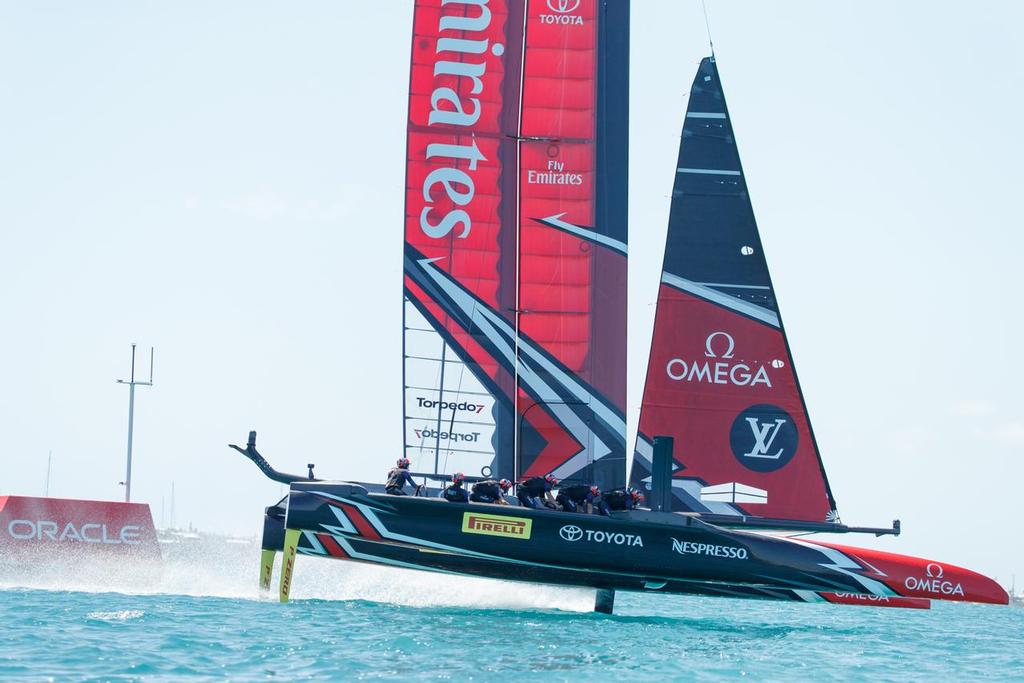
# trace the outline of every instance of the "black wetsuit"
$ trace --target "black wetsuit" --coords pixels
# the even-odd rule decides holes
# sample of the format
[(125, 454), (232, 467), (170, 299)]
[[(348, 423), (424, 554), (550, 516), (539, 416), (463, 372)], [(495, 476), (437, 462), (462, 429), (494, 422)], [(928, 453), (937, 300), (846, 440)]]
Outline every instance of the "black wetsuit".
[(589, 503), (593, 504), (595, 498), (594, 494), (590, 491), (590, 486), (584, 485), (576, 485), (559, 489), (556, 499), (557, 503), (561, 504), (564, 510), (570, 512), (578, 512), (580, 507), (582, 507)]
[(389, 471), (385, 489), (386, 493), (393, 495), (407, 495), (404, 490), (404, 487), (407, 483), (415, 489), (417, 485), (407, 469), (396, 467)]
[(441, 497), (450, 502), (455, 502), (464, 503), (469, 501), (469, 498), (462, 484), (451, 483), (442, 490)]
[(607, 507), (611, 510), (631, 510), (635, 508), (635, 503), (633, 497), (627, 493), (625, 489), (620, 488), (602, 493), (602, 497)]
[(504, 497), (498, 481), (491, 479), (478, 482), (473, 485), (469, 499), (474, 502), (489, 503), (494, 503), (500, 500)]
[(546, 505), (544, 498), (545, 494), (551, 491), (552, 487), (550, 483), (542, 477), (533, 477), (519, 484), (517, 490), (517, 496), (522, 506), (538, 509), (543, 509)]

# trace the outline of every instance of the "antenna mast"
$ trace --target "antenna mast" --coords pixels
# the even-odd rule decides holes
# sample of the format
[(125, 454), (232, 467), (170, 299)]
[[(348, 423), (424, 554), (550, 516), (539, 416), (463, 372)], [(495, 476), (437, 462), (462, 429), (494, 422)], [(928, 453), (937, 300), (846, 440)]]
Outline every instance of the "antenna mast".
[(131, 345), (132, 351), (130, 380), (117, 379), (117, 383), (129, 385), (129, 403), (128, 422), (126, 478), (122, 483), (125, 487), (125, 502), (131, 502), (132, 453), (135, 391), (136, 386), (153, 386), (153, 364), (154, 352), (151, 346), (151, 351), (149, 381), (135, 380), (135, 374), (136, 343)]
[(701, 4), (706, 27), (708, 41), (712, 59), (715, 56), (712, 36), (711, 32), (706, 0), (701, 0)]
[(52, 450), (50, 450), (48, 456), (47, 468), (45, 484), (44, 497), (49, 497), (50, 482), (52, 459)]

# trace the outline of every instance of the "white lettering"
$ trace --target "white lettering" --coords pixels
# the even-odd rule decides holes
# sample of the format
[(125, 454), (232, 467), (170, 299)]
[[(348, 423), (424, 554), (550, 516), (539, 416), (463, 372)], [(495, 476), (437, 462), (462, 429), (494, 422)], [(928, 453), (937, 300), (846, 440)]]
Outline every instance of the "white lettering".
[[(420, 211), (420, 226), (423, 233), (438, 240), (460, 229), (456, 237), (465, 238), (471, 233), (472, 221), (470, 213), (463, 209), (451, 209), (439, 220), (431, 220), (434, 199), (431, 195), (432, 186), (441, 182), (449, 200), (459, 207), (468, 206), (475, 196), (475, 188), (471, 177), (463, 171), (453, 168), (440, 168), (432, 171), (424, 180), (423, 197), (427, 205)], [(471, 96), (464, 102), (457, 91), (451, 87), (438, 85), (431, 93), (431, 110), (428, 116), (428, 126), (443, 125), (470, 127), (477, 124), (482, 114), (481, 99)], [(438, 32), (452, 31), (466, 33), (478, 33), (488, 30), (492, 19), (487, 0), (442, 0), (442, 9), (456, 4), (464, 7), (439, 17)], [(470, 94), (479, 95), (485, 88), (486, 63), (473, 63), (462, 60), (438, 60), (433, 65), (433, 78), (453, 77), (470, 80)], [(470, 146), (436, 143), (428, 144), (426, 158), (444, 157), (457, 160), (469, 160), (469, 171), (476, 171), (478, 161), (486, 160), (474, 142)], [(477, 39), (464, 35), (459, 37), (439, 36), (434, 53), (486, 54), (489, 43), (487, 38)], [(496, 44), (492, 51), (496, 56), (503, 53), (503, 46)], [(480, 8), (478, 16), (470, 16), (470, 7)], [(462, 192), (454, 187), (453, 183), (467, 189)]]
[[(693, 361), (689, 363), (681, 358), (673, 358), (667, 363), (666, 372), (671, 380), (693, 383), (707, 383), (720, 385), (747, 386), (763, 385), (768, 388), (772, 388), (771, 380), (763, 364), (757, 363), (755, 368), (748, 362), (732, 362), (736, 346), (734, 338), (726, 332), (716, 331), (708, 335), (705, 342), (705, 357), (722, 360), (697, 362)], [(780, 362), (776, 367), (783, 367)]]
[(680, 554), (690, 554), (724, 558), (745, 560), (749, 557), (748, 552), (745, 548), (730, 546), (700, 543), (688, 541), (682, 541), (672, 538), (672, 550)]
[(120, 541), (123, 543), (132, 545), (141, 544), (141, 527), (136, 525), (125, 525), (120, 532)]
[(964, 592), (960, 583), (955, 583), (938, 577), (932, 578), (918, 578), (910, 576), (906, 578), (904, 582), (906, 588), (914, 590), (936, 594), (964, 596)]
[(440, 157), (465, 160), (469, 161), (469, 170), (476, 170), (478, 162), (486, 159), (479, 149), (474, 138), (472, 145), (457, 145), (437, 143), (428, 144), (426, 152), (426, 158), (429, 159)]
[(551, 25), (583, 25), (582, 17), (571, 15), (559, 15), (541, 14), (539, 17), (541, 23)]
[(7, 528), (9, 535), (16, 540), (27, 541), (72, 542), (115, 545), (124, 544), (141, 544), (142, 527), (135, 525), (126, 525), (114, 534), (107, 525), (99, 523), (85, 523), (78, 527), (72, 522), (67, 522), (62, 529), (57, 522), (50, 520), (11, 520)]
[(57, 541), (56, 537), (59, 527), (57, 523), (52, 521), (47, 520), (38, 522), (38, 537), (41, 541), (44, 535), (51, 541)]
[(90, 538), (87, 534), (90, 529), (101, 529), (101, 525), (94, 523), (83, 524), (80, 530), (82, 540), (89, 543), (102, 543), (102, 538), (95, 538), (97, 537)]
[[(28, 520), (12, 520), (8, 525), (8, 532), (10, 536), (18, 540), (34, 540), (36, 536), (36, 525)], [(19, 532), (15, 530), (16, 526), (28, 530)]]

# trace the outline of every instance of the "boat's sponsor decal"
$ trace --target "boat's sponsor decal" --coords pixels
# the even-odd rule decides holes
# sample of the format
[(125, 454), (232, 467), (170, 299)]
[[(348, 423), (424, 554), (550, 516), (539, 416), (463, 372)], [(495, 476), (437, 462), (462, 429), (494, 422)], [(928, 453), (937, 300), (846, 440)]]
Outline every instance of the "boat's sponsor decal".
[(482, 412), (486, 405), (464, 401), (460, 402), (431, 399), (432, 398), (416, 397), (418, 403), (418, 407), (429, 409), (451, 410), (455, 412), (470, 412), (478, 414)]
[(39, 542), (76, 542), (115, 545), (123, 544), (136, 545), (141, 543), (142, 527), (135, 525), (126, 525), (116, 529), (104, 524), (92, 522), (81, 523), (77, 525), (72, 521), (62, 525), (52, 520), (13, 519), (7, 525), (7, 532), (12, 539), (20, 541)]
[(904, 583), (906, 589), (948, 596), (954, 595), (964, 597), (964, 592), (961, 584), (944, 578), (944, 569), (939, 563), (929, 563), (925, 569), (925, 577), (919, 577), (909, 576), (905, 578)]
[(539, 16), (541, 23), (546, 24), (575, 25), (583, 25), (583, 18), (574, 13), (579, 7), (581, 0), (547, 0), (547, 7), (553, 14), (540, 14)]
[(600, 530), (584, 529), (576, 525), (564, 525), (559, 529), (559, 534), (562, 539), (571, 542), (583, 541), (587, 542), (623, 546), (634, 546), (643, 547), (642, 537), (638, 535), (614, 532), (608, 532)]
[(565, 185), (578, 186), (583, 185), (583, 174), (565, 170), (566, 163), (555, 160), (547, 160), (547, 167), (543, 170), (535, 170), (531, 169), (527, 171), (527, 183), (541, 185)]
[(748, 407), (735, 418), (730, 429), (730, 447), (737, 460), (748, 469), (759, 472), (771, 472), (782, 468), (793, 458), (797, 451), (799, 436), (794, 420), (785, 410), (773, 405), (759, 404)]
[(749, 556), (747, 549), (740, 547), (724, 545), (710, 544), (687, 541), (682, 541), (672, 538), (672, 550), (683, 555), (701, 555), (731, 559), (747, 560)]
[(704, 359), (685, 359), (677, 357), (670, 359), (666, 365), (666, 372), (670, 380), (691, 383), (700, 383), (746, 387), (764, 386), (769, 389), (773, 386), (767, 368), (767, 364), (776, 369), (784, 366), (784, 361), (776, 359), (768, 363), (735, 359), (736, 343), (732, 335), (723, 331), (714, 331), (706, 337)]
[(871, 602), (881, 602), (886, 603), (890, 602), (890, 597), (884, 596), (850, 593), (832, 593), (830, 594), (826, 594), (826, 597), (831, 597), (833, 596), (838, 599), (849, 600), (855, 600)]
[(463, 516), (462, 532), (522, 539), (527, 539), (531, 538), (532, 520), (527, 518), (511, 517), (483, 514), (471, 512), (465, 512)]
[(443, 430), (438, 430), (431, 427), (423, 427), (414, 429), (417, 438), (426, 439), (437, 439), (449, 441), (457, 443), (476, 443), (480, 437), (480, 432), (459, 432)]
[[(472, 228), (470, 208), (475, 196), (474, 174), (480, 161), (488, 160), (478, 147), (473, 135), (482, 116), (484, 107), (495, 100), (493, 91), (501, 77), (487, 74), (488, 52), (500, 57), (505, 51), (502, 43), (489, 44), (488, 37), (492, 16), (486, 0), (465, 0), (458, 3), (446, 1), (446, 5), (459, 4), (465, 6), (439, 15), (435, 48), (436, 60), (433, 65), (434, 88), (430, 96), (431, 107), (426, 126), (455, 126), (435, 133), (435, 141), (426, 146), (425, 159), (434, 167), (424, 178), (422, 186), (422, 208), (419, 214), (419, 224), (423, 233), (433, 238), (445, 238), (452, 234), (460, 239), (468, 237)], [(442, 216), (433, 213), (435, 200), (442, 194), (453, 208)], [(459, 92), (449, 86), (451, 78), (465, 79), (472, 85), (467, 91)]]

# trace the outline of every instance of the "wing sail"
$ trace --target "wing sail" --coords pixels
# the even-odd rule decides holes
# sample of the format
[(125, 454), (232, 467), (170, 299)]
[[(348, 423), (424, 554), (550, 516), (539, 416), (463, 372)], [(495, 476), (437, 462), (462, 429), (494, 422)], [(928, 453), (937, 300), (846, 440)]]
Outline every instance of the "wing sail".
[(512, 375), (480, 348), (478, 332), (463, 327), (435, 297), (421, 275), (423, 263), (450, 276), (484, 305), (510, 318), (515, 293), (515, 134), (518, 118), (523, 21), (514, 4), (498, 0), (418, 0), (415, 5), (409, 99), (405, 224), (404, 408), (406, 457), (421, 471), (449, 472), (459, 469), (476, 475), (488, 467), (495, 475), (511, 476), (513, 435)]
[(405, 449), (415, 468), (446, 473), (456, 469), (512, 478), (542, 472), (610, 485), (625, 479), (625, 343), (628, 2), (624, 0), (417, 0), (415, 11), (409, 106), (404, 284)]
[[(564, 2), (535, 1), (528, 4), (519, 156), (520, 180), (518, 303), (520, 334), (539, 353), (551, 359), (558, 371), (551, 371), (521, 352), (520, 359), (529, 381), (520, 373), (517, 401), (520, 417), (518, 472), (527, 476), (552, 472), (561, 479), (591, 483), (606, 487), (623, 485), (625, 480), (626, 224), (628, 100), (628, 3), (621, 0), (571, 0)], [(549, 385), (551, 392), (537, 391), (530, 383)]]

